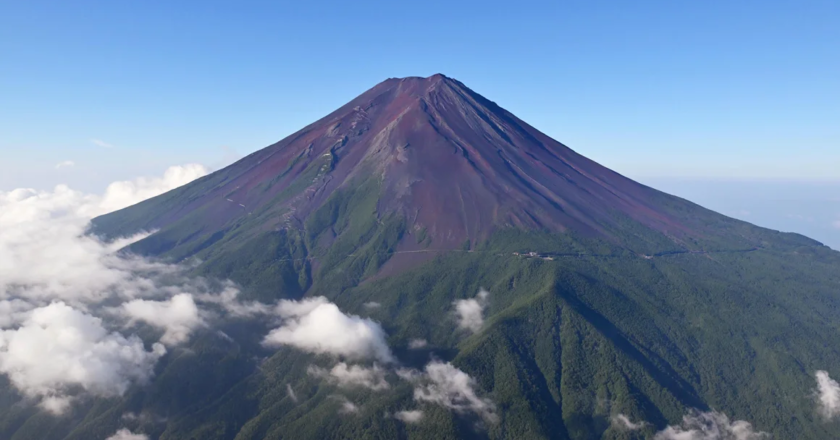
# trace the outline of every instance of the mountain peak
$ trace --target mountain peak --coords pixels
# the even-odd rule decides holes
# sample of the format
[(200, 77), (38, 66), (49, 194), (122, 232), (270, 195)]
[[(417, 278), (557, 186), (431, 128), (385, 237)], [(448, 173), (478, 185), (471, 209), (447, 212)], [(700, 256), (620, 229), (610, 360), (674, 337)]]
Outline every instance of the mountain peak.
[(451, 82), (453, 80), (440, 73), (435, 74), (425, 78), (420, 79), (430, 86), (434, 86), (443, 83)]
[(371, 100), (384, 91), (387, 91), (399, 95), (409, 96), (422, 98), (446, 85), (457, 87), (458, 82), (442, 74), (438, 73), (428, 77), (412, 76), (397, 78), (390, 78), (380, 83), (361, 95), (358, 99), (370, 96)]
[[(712, 420), (724, 429), (751, 424), (704, 411), (723, 402), (730, 414), (756, 416), (756, 426), (781, 438), (837, 438), (815, 411), (803, 386), (812, 370), (840, 364), (840, 346), (835, 342), (838, 254), (802, 237), (758, 228), (638, 184), (570, 150), (454, 79), (436, 76), (386, 80), (320, 120), (230, 166), (160, 196), (93, 220), (94, 233), (110, 238), (155, 230), (128, 250), (170, 261), (192, 260), (185, 270), (206, 277), (185, 288), (212, 316), (213, 328), (198, 328), (188, 356), (163, 356), (151, 387), (74, 409), (73, 417), (51, 418), (13, 408), (0, 437), (21, 426), (13, 438), (43, 438), (42, 425), (57, 439), (59, 429), (73, 429), (67, 438), (102, 438), (102, 425), (116, 425), (122, 413), (162, 414), (172, 421), (150, 427), (162, 438), (256, 439), (282, 435), (297, 438), (511, 438), (566, 438), (661, 437), (654, 430), (687, 432)], [(327, 321), (378, 322), (376, 346), (400, 358), (396, 364), (419, 369), (429, 357), (444, 356), (456, 377), (467, 378), (481, 408), (499, 407), (498, 417), (484, 434), (475, 431), (476, 414), (458, 410), (451, 420), (435, 409), (434, 420), (406, 429), (386, 413), (433, 403), (416, 401), (417, 390), (444, 386), (427, 366), (415, 379), (384, 392), (352, 393), (358, 414), (321, 421), (336, 410), (334, 381), (307, 372), (328, 360), (320, 341), (334, 335), (307, 329), (306, 344), (290, 344), (266, 360), (265, 316), (250, 321), (251, 310), (275, 310), (255, 304), (302, 299), (331, 307)], [(633, 434), (603, 421), (602, 395), (617, 397), (611, 410), (633, 415)], [(484, 317), (479, 329), (465, 324), (464, 303)], [(166, 269), (162, 281), (180, 283), (181, 273)], [(670, 428), (687, 408), (695, 408), (683, 419), (686, 430)], [(8, 388), (0, 405), (16, 405)], [(225, 289), (219, 296), (205, 292), (212, 285)], [(157, 328), (140, 328), (139, 336), (153, 335)], [(163, 305), (154, 297), (144, 291), (144, 301)], [(331, 352), (352, 359), (353, 350)], [(414, 337), (429, 345), (415, 350)]]
[(456, 249), (481, 243), (496, 231), (510, 228), (559, 232), (569, 231), (616, 240), (615, 232), (631, 222), (664, 234), (665, 242), (678, 243), (693, 233), (685, 218), (679, 218), (661, 204), (661, 193), (630, 180), (572, 151), (455, 80), (438, 73), (429, 77), (392, 78), (377, 85), (334, 112), (294, 134), (204, 179), (215, 184), (205, 189), (199, 182), (183, 190), (188, 196), (176, 207), (140, 225), (145, 230), (160, 229), (201, 212), (199, 221), (204, 231), (223, 231), (247, 216), (257, 216), (258, 230), (307, 229), (307, 223), (325, 209), (336, 210), (342, 205), (336, 200), (365, 188), (364, 200), (372, 205), (370, 214), (379, 219), (400, 218), (405, 228), (397, 247), (406, 251), (432, 246), (437, 249)]
[(424, 82), (429, 84), (438, 83), (446, 80), (450, 80), (452, 79), (441, 73), (437, 73), (427, 77), (415, 76), (400, 77), (390, 78), (385, 81), (394, 81), (394, 80), (402, 82)]

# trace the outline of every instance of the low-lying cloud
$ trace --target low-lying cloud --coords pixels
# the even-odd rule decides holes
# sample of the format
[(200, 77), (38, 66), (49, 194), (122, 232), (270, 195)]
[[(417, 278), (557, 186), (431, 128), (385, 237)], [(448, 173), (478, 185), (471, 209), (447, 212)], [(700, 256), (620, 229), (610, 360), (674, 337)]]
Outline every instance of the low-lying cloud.
[(767, 439), (771, 436), (764, 432), (755, 431), (750, 423), (742, 420), (731, 422), (725, 414), (713, 411), (705, 412), (694, 411), (683, 417), (682, 425), (670, 426), (654, 435), (654, 440), (755, 440)]
[(123, 313), (132, 320), (142, 321), (150, 325), (161, 329), (165, 331), (160, 341), (167, 345), (175, 345), (186, 341), (194, 329), (203, 324), (203, 320), (199, 315), (199, 310), (191, 294), (181, 293), (163, 301), (157, 301), (138, 299), (122, 304)]
[(495, 406), (490, 399), (479, 397), (475, 389), (476, 385), (475, 380), (466, 373), (455, 367), (450, 363), (445, 363), (438, 361), (433, 361), (426, 365), (423, 374), (409, 370), (403, 370), (397, 373), (404, 379), (419, 382), (414, 391), (414, 400), (436, 404), (452, 410), (458, 413), (472, 413), (479, 416), (485, 421), (491, 423), (498, 421), (498, 417), (495, 411)]
[(387, 344), (385, 332), (379, 324), (369, 319), (345, 314), (334, 304), (322, 296), (299, 301), (283, 300), (277, 305), (276, 312), (283, 320), (281, 327), (271, 330), (262, 343), (267, 346), (277, 346), (286, 345), (317, 354), (325, 354), (344, 357), (354, 360), (371, 359), (387, 363), (393, 362), (394, 358)]
[(24, 321), (28, 316), (33, 307), (31, 303), (18, 299), (13, 299), (9, 300), (0, 300), (0, 329), (7, 328), (18, 324)]
[(340, 402), (340, 406), (338, 412), (341, 414), (354, 414), (359, 412), (359, 407), (348, 399), (346, 396), (340, 395), (333, 395), (332, 398)]
[(633, 431), (641, 429), (648, 425), (647, 423), (642, 421), (638, 422), (632, 422), (630, 418), (623, 414), (618, 414), (610, 417), (611, 424), (615, 427), (621, 430)]
[[(59, 414), (79, 395), (120, 396), (134, 383), (143, 383), (151, 377), (154, 365), (167, 350), (156, 342), (149, 351), (137, 336), (125, 336), (113, 329), (121, 327), (119, 322), (103, 322), (102, 317), (120, 320), (123, 314), (106, 313), (102, 305), (106, 302), (129, 315), (164, 329), (163, 343), (182, 341), (195, 324), (193, 310), (185, 312), (184, 296), (167, 300), (174, 292), (162, 288), (156, 280), (162, 275), (168, 276), (182, 269), (116, 252), (145, 234), (107, 242), (86, 233), (91, 218), (138, 202), (187, 183), (208, 172), (200, 164), (169, 168), (163, 177), (112, 183), (102, 195), (86, 194), (60, 184), (51, 191), (20, 189), (0, 193), (0, 373), (6, 374), (15, 388), (23, 395), (38, 402), (41, 407)], [(124, 309), (119, 303), (149, 297), (164, 297), (160, 303), (132, 302)]]
[(290, 384), (286, 384), (287, 395), (294, 403), (298, 403), (298, 398), (296, 394)]
[(249, 318), (274, 314), (275, 308), (271, 305), (254, 301), (249, 301), (245, 302), (239, 299), (240, 290), (234, 286), (232, 282), (226, 280), (221, 291), (217, 293), (213, 292), (204, 292), (194, 295), (194, 298), (203, 303), (214, 304), (220, 307), (228, 316), (236, 318)]
[(149, 440), (148, 436), (144, 434), (136, 434), (131, 431), (124, 428), (119, 430), (114, 434), (105, 440)]
[(404, 411), (399, 411), (394, 414), (394, 417), (399, 420), (409, 424), (415, 424), (421, 422), (424, 416), (423, 411), (419, 410), (406, 410)]
[(840, 415), (840, 384), (829, 376), (828, 372), (820, 370), (815, 373), (817, 384), (818, 410), (821, 416), (828, 420), (832, 419)]
[(207, 172), (199, 164), (182, 167), (170, 167), (162, 178), (147, 178), (111, 184), (103, 196), (81, 193), (61, 184), (52, 191), (39, 191), (31, 189), (18, 189), (8, 192), (0, 192), (0, 298), (17, 298), (45, 303), (55, 299), (74, 303), (100, 301), (116, 294), (126, 297), (139, 296), (151, 287), (147, 276), (136, 276), (166, 270), (165, 266), (151, 263), (141, 258), (117, 255), (115, 251), (144, 236), (139, 235), (107, 243), (86, 233), (90, 218), (122, 208), (182, 185)]
[(168, 168), (161, 177), (150, 178), (142, 177), (134, 180), (113, 182), (109, 185), (103, 198), (99, 203), (99, 208), (105, 212), (111, 212), (129, 206), (158, 195), (202, 177), (208, 173), (208, 169), (201, 164), (190, 164), (182, 166), (173, 166)]
[(358, 365), (349, 365), (341, 361), (329, 370), (315, 366), (310, 366), (307, 371), (309, 375), (325, 379), (330, 383), (345, 388), (350, 388), (357, 387), (366, 388), (375, 391), (382, 391), (390, 388), (390, 384), (386, 380), (387, 371), (375, 364), (371, 367), (366, 367)]
[(62, 302), (57, 302), (32, 310), (22, 325), (15, 329), (0, 331), (0, 371), (8, 376), (12, 384), (26, 396), (40, 400), (41, 406), (55, 413), (61, 413), (71, 401), (73, 388), (79, 387), (94, 395), (103, 396), (122, 395), (133, 382), (144, 383), (151, 375), (154, 364), (166, 351), (162, 345), (155, 344), (152, 351), (146, 351), (142, 341), (135, 336), (127, 338), (116, 332), (109, 332), (103, 327), (101, 319), (79, 311)]
[(459, 327), (468, 330), (473, 333), (480, 331), (484, 323), (483, 316), (484, 308), (486, 307), (489, 294), (486, 290), (481, 290), (475, 298), (454, 301), (453, 303), (458, 320)]

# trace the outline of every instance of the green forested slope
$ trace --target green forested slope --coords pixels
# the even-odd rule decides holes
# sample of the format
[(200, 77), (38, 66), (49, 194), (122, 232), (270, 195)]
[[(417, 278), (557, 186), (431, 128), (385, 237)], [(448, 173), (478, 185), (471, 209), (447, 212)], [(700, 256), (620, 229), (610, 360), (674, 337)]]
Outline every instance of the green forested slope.
[[(134, 426), (159, 439), (366, 438), (619, 438), (652, 436), (656, 430), (677, 422), (689, 408), (718, 410), (782, 438), (834, 438), (838, 427), (818, 419), (812, 394), (814, 370), (840, 366), (840, 344), (834, 332), (839, 326), (840, 254), (794, 237), (753, 250), (666, 254), (649, 258), (604, 243), (542, 234), (500, 233), (471, 252), (451, 251), (397, 276), (364, 281), (387, 256), (400, 230), (398, 219), (366, 225), (364, 217), (337, 217), (355, 236), (339, 234), (330, 249), (317, 249), (318, 227), (299, 239), (261, 239), (262, 249), (226, 260), (211, 259), (197, 270), (229, 277), (250, 266), (254, 277), (278, 278), (261, 265), (260, 255), (286, 256), (307, 250), (322, 262), (318, 271), (304, 265), (286, 265), (289, 296), (325, 294), (345, 311), (381, 321), (397, 356), (404, 365), (419, 368), (432, 356), (450, 361), (476, 379), (480, 390), (496, 403), (500, 421), (475, 428), (475, 420), (432, 405), (420, 405), (428, 414), (423, 424), (407, 425), (387, 416), (395, 411), (414, 408), (411, 385), (390, 375), (390, 391), (340, 391), (360, 407), (357, 414), (339, 414), (338, 389), (306, 373), (309, 364), (329, 366), (331, 360), (287, 348), (271, 351), (258, 346), (267, 324), (243, 320), (225, 323), (223, 328), (233, 342), (207, 330), (182, 349), (174, 350), (162, 361), (152, 384), (134, 389), (122, 399), (91, 400), (75, 407), (73, 415), (55, 418), (16, 404), (8, 390), (2, 400), (2, 437), (13, 439), (103, 438), (120, 426)], [(481, 287), (490, 291), (486, 328), (473, 336), (457, 329), (451, 301), (474, 296)], [(645, 430), (626, 432), (610, 427), (609, 416), (618, 412), (651, 423)], [(541, 243), (540, 252), (556, 254), (554, 260), (516, 256), (512, 252), (528, 250), (528, 242)], [(355, 257), (331, 258), (330, 250), (341, 249), (343, 239)], [(406, 344), (414, 337), (430, 341), (426, 350), (409, 350)], [(372, 300), (382, 305), (370, 311), (363, 305)], [(298, 403), (288, 396), (287, 384), (295, 391)]]

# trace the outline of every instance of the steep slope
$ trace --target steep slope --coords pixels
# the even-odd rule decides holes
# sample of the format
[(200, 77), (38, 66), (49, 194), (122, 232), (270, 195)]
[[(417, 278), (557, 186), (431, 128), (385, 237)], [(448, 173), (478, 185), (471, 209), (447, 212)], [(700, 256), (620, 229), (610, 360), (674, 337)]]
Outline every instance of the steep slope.
[[(131, 228), (159, 229), (201, 210), (205, 213), (202, 227), (216, 231), (234, 219), (261, 213), (269, 204), (276, 216), (262, 220), (271, 229), (301, 223), (336, 191), (372, 178), (379, 184), (377, 208), (380, 217), (394, 212), (407, 219), (408, 230), (426, 230), (426, 235), (440, 248), (458, 248), (466, 240), (481, 240), (499, 226), (563, 231), (569, 228), (588, 233), (607, 234), (606, 228), (618, 226), (621, 215), (664, 233), (683, 237), (689, 226), (663, 210), (658, 193), (591, 162), (534, 129), (457, 81), (438, 75), (427, 78), (390, 79), (378, 85), (326, 117), (283, 140), (179, 191), (178, 198), (170, 195), (142, 204), (152, 213), (129, 224)], [(141, 207), (98, 220), (100, 224), (133, 218)], [(154, 208), (165, 200), (172, 200), (172, 204)]]
[[(689, 409), (717, 410), (781, 438), (840, 438), (838, 426), (823, 421), (815, 409), (813, 372), (822, 368), (840, 377), (840, 342), (834, 333), (840, 326), (840, 254), (804, 237), (767, 230), (723, 216), (629, 180), (573, 152), (452, 79), (439, 75), (428, 78), (389, 79), (302, 131), (187, 186), (94, 221), (94, 232), (112, 237), (149, 229), (157, 232), (130, 247), (136, 252), (175, 261), (194, 260), (196, 274), (239, 282), (246, 296), (266, 301), (324, 295), (343, 310), (381, 322), (400, 365), (420, 368), (432, 357), (449, 361), (476, 379), (476, 388), (496, 404), (499, 420), (476, 428), (474, 416), (427, 404), (423, 423), (407, 424), (393, 418), (394, 412), (416, 407), (411, 383), (392, 379), (389, 391), (342, 390), (308, 373), (310, 365), (328, 366), (329, 359), (286, 347), (273, 351), (259, 345), (266, 324), (243, 319), (226, 321), (222, 328), (228, 340), (209, 327), (161, 360), (152, 384), (132, 388), (123, 398), (87, 400), (68, 417), (56, 418), (20, 405), (9, 387), (0, 387), (0, 438), (101, 439), (125, 424), (156, 439), (490, 438), (499, 439), (598, 439), (652, 438), (656, 431), (679, 422)], [(484, 325), (474, 334), (458, 328), (452, 301), (473, 297), (482, 287), (490, 291)], [(648, 423), (633, 431), (619, 429), (609, 420), (618, 413)], [(341, 414), (339, 391), (357, 405), (355, 414)], [(411, 348), (413, 339), (426, 339), (428, 346)]]
[[(469, 250), (487, 240), (494, 232), (510, 229), (554, 232), (600, 240), (603, 244), (641, 254), (718, 250), (747, 250), (763, 246), (767, 233), (644, 186), (596, 164), (536, 130), (457, 81), (439, 74), (428, 78), (387, 79), (324, 118), (281, 141), (187, 186), (94, 221), (94, 231), (110, 237), (151, 229), (158, 232), (131, 248), (135, 252), (181, 260), (194, 256), (205, 262), (209, 271), (255, 287), (260, 296), (298, 296), (310, 286), (310, 262), (341, 259), (359, 253), (365, 255), (364, 270), (355, 277), (370, 277), (381, 270), (392, 275), (430, 259), (440, 251)], [(266, 243), (279, 242), (280, 255), (264, 254)], [(253, 281), (254, 273), (272, 272), (272, 279)], [(266, 267), (267, 261), (297, 261), (283, 266)], [(240, 267), (244, 257), (248, 267)]]

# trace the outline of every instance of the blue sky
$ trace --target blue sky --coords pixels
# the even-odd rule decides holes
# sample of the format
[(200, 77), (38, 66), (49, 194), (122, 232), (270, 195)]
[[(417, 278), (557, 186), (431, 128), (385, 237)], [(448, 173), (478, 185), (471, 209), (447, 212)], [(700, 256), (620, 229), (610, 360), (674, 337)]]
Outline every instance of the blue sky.
[[(684, 177), (706, 181), (840, 181), (840, 1), (646, 1), (622, 2), (555, 1), (287, 2), (144, 1), (140, 2), (88, 1), (62, 2), (32, 0), (0, 3), (0, 190), (22, 186), (49, 187), (62, 181), (92, 191), (113, 180), (159, 172), (169, 165), (194, 161), (216, 167), (283, 138), (388, 77), (425, 76), (440, 72), (456, 78), (570, 147), (622, 173), (643, 180)], [(62, 161), (73, 161), (75, 165), (55, 168)]]

